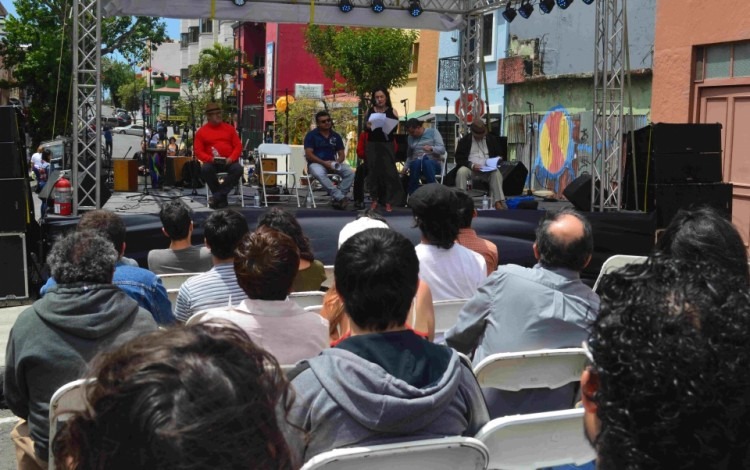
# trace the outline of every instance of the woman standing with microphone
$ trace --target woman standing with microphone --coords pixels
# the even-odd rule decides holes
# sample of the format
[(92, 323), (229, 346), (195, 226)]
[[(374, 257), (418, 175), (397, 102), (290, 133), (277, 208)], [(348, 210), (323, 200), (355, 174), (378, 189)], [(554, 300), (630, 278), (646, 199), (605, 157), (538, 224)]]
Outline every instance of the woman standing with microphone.
[(387, 212), (392, 211), (392, 205), (401, 203), (405, 199), (396, 166), (394, 145), (396, 125), (387, 134), (382, 126), (373, 126), (371, 119), (372, 115), (378, 113), (384, 114), (386, 120), (391, 119), (398, 120), (398, 115), (392, 106), (389, 93), (385, 88), (379, 87), (374, 89), (371, 95), (371, 106), (366, 115), (366, 130), (368, 134), (366, 152), (367, 157), (368, 181), (372, 199), (371, 209), (376, 209), (378, 204), (384, 204)]

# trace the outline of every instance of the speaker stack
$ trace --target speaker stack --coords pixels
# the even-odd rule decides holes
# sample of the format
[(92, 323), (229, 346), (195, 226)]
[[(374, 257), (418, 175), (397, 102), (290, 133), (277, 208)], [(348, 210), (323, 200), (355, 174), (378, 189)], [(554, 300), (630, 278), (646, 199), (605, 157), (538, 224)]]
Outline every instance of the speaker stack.
[[(623, 199), (626, 209), (648, 212), (656, 211), (657, 227), (666, 227), (678, 210), (703, 205), (710, 205), (730, 219), (732, 208), (732, 184), (722, 183), (721, 124), (678, 124), (656, 123), (635, 131), (633, 140), (628, 135), (625, 171), (623, 179)], [(636, 143), (633, 149), (632, 140)]]
[(27, 177), (27, 168), (20, 140), (19, 124), (14, 106), (0, 106), (0, 178), (0, 254), (0, 300), (29, 298), (26, 247), (26, 231), (32, 217), (31, 195)]

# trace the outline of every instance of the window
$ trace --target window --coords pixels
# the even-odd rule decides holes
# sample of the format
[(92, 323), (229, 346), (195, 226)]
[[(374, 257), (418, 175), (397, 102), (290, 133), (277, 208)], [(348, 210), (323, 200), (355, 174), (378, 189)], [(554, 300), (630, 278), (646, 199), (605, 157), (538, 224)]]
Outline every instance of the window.
[(185, 82), (189, 81), (189, 69), (187, 68), (183, 68), (181, 69), (180, 70), (180, 74), (181, 82), (185, 83)]
[(180, 38), (180, 47), (182, 48), (186, 48), (188, 47), (189, 39), (189, 33), (181, 33)]
[(418, 71), (419, 53), (419, 43), (417, 42), (412, 45), (412, 59), (410, 67), (410, 73), (417, 73)]
[(213, 20), (207, 19), (201, 19), (200, 22), (200, 33), (213, 33)]
[(195, 26), (188, 28), (189, 42), (190, 43), (197, 43), (199, 40), (199, 27)]
[(255, 54), (253, 58), (253, 62), (252, 62), (254, 70), (255, 69), (259, 69), (264, 67), (265, 65), (265, 55), (263, 54)]
[(729, 43), (706, 46), (699, 46), (695, 48), (694, 80), (699, 82), (704, 80), (715, 79), (722, 79), (744, 77), (750, 77), (750, 42), (739, 42), (737, 43)]
[(482, 54), (485, 56), (493, 56), (494, 42), (494, 14), (490, 13), (483, 16), (482, 43)]

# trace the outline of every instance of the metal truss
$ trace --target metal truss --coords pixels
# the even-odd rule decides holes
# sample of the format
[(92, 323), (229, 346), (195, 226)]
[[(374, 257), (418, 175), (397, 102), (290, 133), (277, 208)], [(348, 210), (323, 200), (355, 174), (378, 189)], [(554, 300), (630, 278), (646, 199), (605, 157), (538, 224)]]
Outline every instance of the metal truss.
[(625, 70), (625, 49), (627, 45), (626, 0), (596, 0), (594, 93), (594, 118), (592, 176), (592, 211), (620, 210), (621, 206), (621, 191), (623, 167), (622, 162), (623, 103)]
[(73, 30), (74, 53), (73, 58), (73, 136), (72, 161), (73, 205), (74, 215), (80, 210), (95, 209), (101, 208), (101, 190), (100, 185), (101, 165), (101, 92), (101, 8), (99, 0), (73, 0), (74, 25)]
[(482, 49), (482, 13), (464, 15), (464, 27), (461, 32), (459, 81), (460, 89), (460, 102), (458, 118), (461, 128), (461, 134), (465, 134), (467, 130), (467, 116), (473, 111), (473, 107), (478, 106), (476, 102), (470, 103), (467, 98), (470, 94), (474, 93), (481, 98), (482, 85), (482, 74), (480, 68), (480, 56)]

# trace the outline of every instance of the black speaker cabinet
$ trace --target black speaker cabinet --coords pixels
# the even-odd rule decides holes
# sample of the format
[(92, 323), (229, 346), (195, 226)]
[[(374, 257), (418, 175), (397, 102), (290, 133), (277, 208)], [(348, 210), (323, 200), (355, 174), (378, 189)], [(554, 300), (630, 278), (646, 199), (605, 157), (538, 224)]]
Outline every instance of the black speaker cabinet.
[(24, 178), (24, 166), (21, 160), (21, 154), (18, 145), (14, 142), (0, 142), (0, 179), (13, 179)]
[(637, 153), (655, 155), (689, 153), (718, 153), (722, 152), (721, 141), (721, 124), (698, 124), (656, 123), (635, 131), (635, 143)]
[(639, 210), (650, 212), (657, 211), (657, 227), (661, 228), (666, 227), (677, 212), (681, 209), (688, 209), (706, 205), (714, 208), (726, 217), (731, 217), (732, 209), (732, 197), (733, 185), (729, 183), (707, 183), (703, 184), (674, 184), (639, 186)]
[[(563, 192), (564, 197), (575, 206), (574, 207), (580, 211), (591, 211), (591, 192), (592, 178), (590, 174), (585, 174), (578, 177), (566, 186)], [(598, 197), (600, 185), (597, 181), (597, 197)]]
[(0, 142), (11, 142), (15, 143), (19, 142), (19, 137), (20, 133), (18, 128), (19, 124), (19, 120), (17, 118), (17, 111), (15, 107), (11, 106), (0, 106)]
[(513, 196), (522, 194), (528, 174), (528, 170), (522, 162), (518, 161), (508, 162), (504, 161), (499, 164), (499, 169), (503, 177), (503, 191), (506, 197), (509, 196)]
[(28, 182), (24, 179), (0, 179), (0, 232), (26, 232), (27, 220), (30, 220), (30, 209), (29, 205), (30, 201), (30, 195), (28, 191)]
[(24, 233), (0, 233), (0, 251), (3, 255), (0, 258), (0, 300), (4, 300), (25, 298), (29, 298), (28, 285), (26, 249), (26, 242)]

